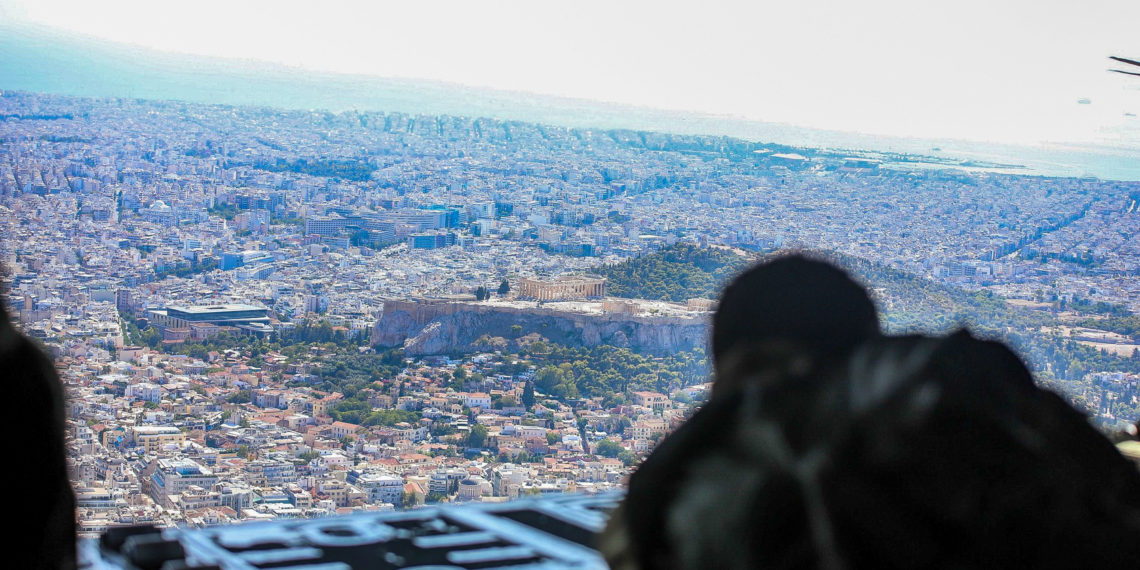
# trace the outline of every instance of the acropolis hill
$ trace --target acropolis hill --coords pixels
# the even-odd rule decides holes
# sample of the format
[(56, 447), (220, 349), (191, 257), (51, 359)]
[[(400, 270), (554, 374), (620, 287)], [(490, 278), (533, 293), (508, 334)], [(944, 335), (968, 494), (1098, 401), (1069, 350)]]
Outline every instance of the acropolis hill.
[(470, 347), (481, 339), (518, 337), (536, 333), (549, 341), (589, 347), (606, 344), (662, 353), (705, 347), (707, 340), (710, 314), (702, 303), (695, 301), (686, 306), (662, 302), (619, 299), (540, 302), (516, 300), (492, 300), (480, 302), (466, 300), (418, 299), (385, 301), (382, 314), (372, 332), (372, 345), (389, 347), (402, 346), (408, 355), (440, 354)]

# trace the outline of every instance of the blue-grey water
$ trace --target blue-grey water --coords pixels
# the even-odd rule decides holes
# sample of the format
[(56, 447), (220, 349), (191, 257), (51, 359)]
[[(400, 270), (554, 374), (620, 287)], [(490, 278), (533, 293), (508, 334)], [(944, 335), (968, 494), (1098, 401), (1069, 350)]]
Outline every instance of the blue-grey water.
[(816, 148), (857, 149), (916, 154), (1018, 165), (1014, 172), (1055, 176), (1089, 176), (1117, 180), (1140, 180), (1140, 151), (1119, 148), (1064, 146), (1018, 146), (960, 141), (908, 139), (812, 129), (726, 117), (664, 111), (596, 102), (476, 88), (436, 82), (318, 73), (269, 64), (171, 54), (42, 29), (0, 24), (0, 89), (79, 96), (175, 100), (203, 103), (263, 106), (298, 109), (357, 110), (487, 117), (582, 128), (650, 130), (683, 134), (725, 135), (748, 140)]

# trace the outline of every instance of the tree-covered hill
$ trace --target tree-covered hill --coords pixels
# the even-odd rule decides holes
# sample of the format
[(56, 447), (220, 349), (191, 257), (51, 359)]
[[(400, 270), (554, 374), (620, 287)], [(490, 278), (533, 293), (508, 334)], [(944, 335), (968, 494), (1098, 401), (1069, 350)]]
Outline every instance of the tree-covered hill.
[[(1024, 358), (1040, 382), (1065, 393), (1078, 405), (1105, 410), (1106, 405), (1112, 406), (1111, 412), (1121, 418), (1135, 418), (1140, 412), (1132, 403), (1104, 397), (1102, 389), (1085, 375), (1089, 372), (1140, 372), (1140, 357), (1121, 357), (1047, 332), (1051, 326), (1058, 324), (1054, 311), (1015, 306), (986, 290), (971, 291), (945, 284), (865, 259), (831, 252), (813, 253), (840, 266), (869, 289), (880, 311), (884, 330), (890, 334), (909, 333), (940, 334), (966, 326), (977, 335), (1007, 342)], [(718, 298), (721, 290), (739, 271), (773, 254), (745, 253), (723, 248), (705, 248), (688, 244), (679, 244), (638, 258), (600, 268), (599, 273), (607, 277), (610, 295), (679, 302), (694, 297)], [(1136, 334), (1135, 316), (1119, 316), (1102, 322), (1086, 321), (1085, 326), (1099, 326), (1124, 334)]]
[[(864, 259), (830, 252), (812, 254), (839, 265), (870, 289), (883, 316), (885, 328), (892, 332), (940, 332), (963, 325), (970, 325), (976, 328), (1001, 330), (1017, 324), (1025, 324), (1031, 313), (1007, 305), (1004, 300), (985, 291), (972, 292), (950, 286)], [(608, 293), (612, 296), (683, 302), (691, 298), (719, 298), (722, 289), (734, 276), (747, 267), (774, 254), (747, 253), (725, 248), (702, 247), (692, 244), (679, 244), (620, 263), (601, 267), (597, 272), (607, 278)]]
[(608, 279), (607, 288), (610, 295), (618, 297), (635, 298), (683, 302), (691, 298), (718, 298), (721, 289), (731, 277), (747, 266), (752, 258), (728, 249), (701, 247), (691, 244), (678, 244), (652, 253), (616, 264), (599, 267), (597, 272)]

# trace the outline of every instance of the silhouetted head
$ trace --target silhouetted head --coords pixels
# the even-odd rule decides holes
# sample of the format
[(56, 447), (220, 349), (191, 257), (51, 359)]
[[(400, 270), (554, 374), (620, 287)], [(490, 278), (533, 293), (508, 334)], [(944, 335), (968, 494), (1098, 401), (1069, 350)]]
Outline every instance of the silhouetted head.
[(714, 361), (718, 369), (724, 364), (723, 360), (733, 349), (770, 341), (788, 342), (810, 351), (828, 354), (845, 354), (862, 342), (879, 334), (879, 324), (875, 307), (865, 289), (841, 270), (828, 263), (807, 258), (801, 255), (791, 255), (760, 264), (741, 274), (725, 290), (713, 319), (712, 346)]

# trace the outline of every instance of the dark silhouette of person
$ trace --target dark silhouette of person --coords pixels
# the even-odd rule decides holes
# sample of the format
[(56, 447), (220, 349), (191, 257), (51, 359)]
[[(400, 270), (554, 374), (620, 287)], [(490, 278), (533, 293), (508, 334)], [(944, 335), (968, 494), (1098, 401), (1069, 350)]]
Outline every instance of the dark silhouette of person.
[(795, 255), (755, 267), (727, 288), (714, 319), (712, 346), (717, 377), (712, 400), (658, 446), (631, 477), (628, 495), (600, 539), (600, 547), (613, 568), (853, 568), (1126, 567), (1140, 558), (1140, 473), (1079, 413), (1058, 396), (1036, 387), (1027, 368), (1006, 346), (961, 332), (943, 337), (880, 337), (873, 307), (864, 290), (836, 268)]
[[(880, 336), (878, 313), (866, 290), (842, 270), (829, 263), (793, 253), (760, 263), (738, 275), (725, 289), (713, 317), (710, 343), (715, 373), (711, 401), (735, 398), (755, 384), (764, 385), (802, 382), (820, 376), (841, 363), (860, 344)], [(684, 461), (659, 458), (679, 456), (698, 450), (704, 440), (729, 427), (731, 418), (718, 411), (724, 406), (710, 404), (679, 431), (665, 440), (633, 477), (629, 500), (612, 515), (600, 545), (617, 567), (629, 563), (619, 561), (637, 553), (642, 562), (665, 551), (645, 546), (650, 538), (629, 535), (628, 528), (646, 528), (625, 520), (636, 516), (640, 523), (654, 516), (643, 509), (632, 483), (640, 480), (638, 489), (650, 489), (669, 497), (684, 466)], [(726, 372), (738, 369), (748, 369), (749, 375)]]
[[(773, 378), (802, 375), (841, 361), (859, 344), (880, 334), (877, 311), (866, 290), (843, 271), (829, 263), (794, 254), (761, 263), (742, 273), (726, 287), (713, 318), (711, 344), (714, 367), (719, 373), (731, 358), (749, 357), (755, 366), (767, 369)], [(713, 397), (740, 389), (734, 382), (738, 377), (718, 374), (713, 386)], [(752, 379), (763, 382), (765, 375), (757, 373)], [(743, 355), (740, 347), (748, 347), (753, 354)]]
[(791, 382), (764, 382), (751, 377), (765, 368), (746, 358), (736, 359), (717, 374), (737, 377), (734, 397), (714, 398), (654, 451), (632, 477), (625, 503), (626, 527), (623, 549), (605, 551), (614, 568), (1054, 568), (1135, 566), (1140, 552), (1140, 473), (1078, 412), (1057, 395), (1035, 387), (1027, 368), (1007, 347), (960, 332), (941, 338), (914, 336), (872, 339), (853, 350), (843, 365)]
[(15, 504), (9, 512), (14, 525), (5, 531), (10, 546), (4, 554), (5, 564), (11, 568), (74, 568), (76, 564), (75, 498), (69, 480), (66, 463), (63, 389), (52, 362), (33, 342), (17, 331), (10, 321), (0, 294), (0, 377), (4, 377), (15, 436), (8, 439), (12, 458), (20, 459), (19, 463), (10, 465), (10, 494)]

